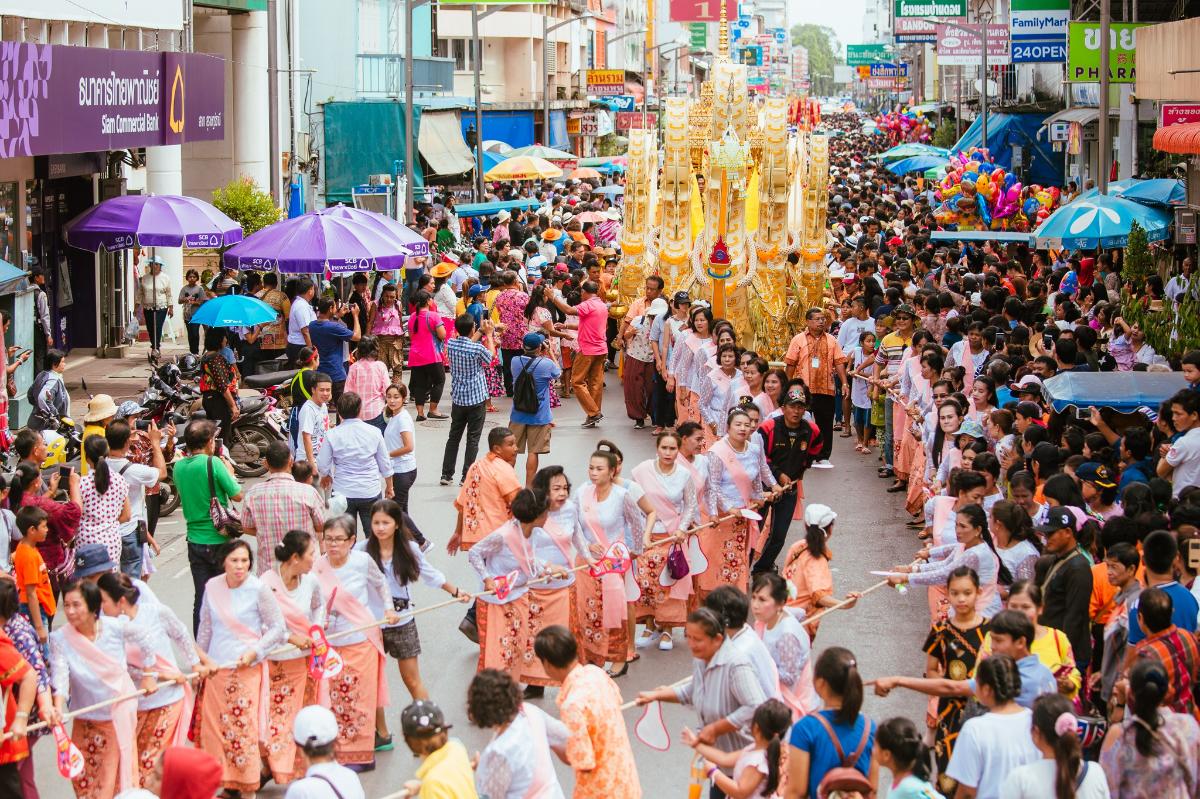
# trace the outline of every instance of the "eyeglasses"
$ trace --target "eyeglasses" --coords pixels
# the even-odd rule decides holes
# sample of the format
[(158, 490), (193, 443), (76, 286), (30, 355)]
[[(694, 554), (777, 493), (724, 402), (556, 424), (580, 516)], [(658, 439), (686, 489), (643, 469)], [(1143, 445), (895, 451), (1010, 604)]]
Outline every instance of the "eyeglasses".
[(350, 542), (352, 539), (348, 537), (340, 536), (324, 536), (323, 541), (328, 544), (338, 544), (338, 545)]

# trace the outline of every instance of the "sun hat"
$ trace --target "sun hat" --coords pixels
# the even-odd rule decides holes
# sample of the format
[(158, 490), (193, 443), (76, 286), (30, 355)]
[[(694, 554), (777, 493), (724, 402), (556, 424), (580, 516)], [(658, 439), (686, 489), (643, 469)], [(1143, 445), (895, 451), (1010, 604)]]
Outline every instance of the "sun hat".
[(837, 514), (828, 506), (823, 504), (815, 503), (807, 506), (804, 512), (804, 521), (806, 525), (816, 526), (822, 529), (827, 528), (837, 518)]
[(661, 297), (657, 297), (646, 310), (646, 314), (652, 316), (662, 315), (668, 313), (669, 308), (665, 299)]
[(430, 275), (436, 279), (448, 278), (455, 270), (456, 266), (451, 263), (444, 261), (439, 263), (430, 269)]
[(135, 401), (131, 400), (121, 402), (117, 409), (116, 418), (124, 419), (144, 412), (148, 410)]
[(96, 422), (117, 416), (118, 409), (112, 397), (107, 394), (97, 394), (88, 401), (87, 412), (84, 418), (84, 422)]
[(967, 419), (963, 422), (958, 430), (952, 435), (967, 435), (976, 438), (985, 438), (985, 433), (979, 422)]

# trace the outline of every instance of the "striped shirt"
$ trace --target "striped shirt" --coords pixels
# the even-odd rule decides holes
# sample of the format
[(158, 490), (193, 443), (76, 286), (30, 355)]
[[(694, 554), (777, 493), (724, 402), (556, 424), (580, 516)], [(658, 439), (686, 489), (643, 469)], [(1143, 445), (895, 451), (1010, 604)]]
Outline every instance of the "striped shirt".
[(911, 334), (907, 339), (894, 331), (883, 337), (877, 349), (876, 365), (885, 366), (887, 377), (898, 373), (905, 351), (912, 343)]
[(1162, 664), (1168, 679), (1168, 691), (1162, 705), (1176, 712), (1189, 714), (1200, 720), (1200, 709), (1197, 705), (1196, 697), (1197, 687), (1196, 682), (1200, 675), (1200, 649), (1195, 636), (1187, 631), (1172, 625), (1157, 633), (1151, 634), (1135, 646), (1135, 657), (1156, 657)]
[(707, 663), (700, 659), (694, 659), (692, 681), (673, 690), (677, 699), (681, 704), (693, 706), (704, 726), (725, 718), (737, 728), (737, 732), (723, 734), (716, 739), (716, 747), (725, 753), (738, 751), (753, 743), (749, 733), (750, 725), (756, 708), (767, 699), (751, 662), (730, 639), (726, 638), (722, 645)]
[(491, 368), (492, 354), (481, 344), (467, 337), (459, 337), (451, 338), (447, 345), (451, 378), (451, 397), (453, 406), (470, 406), (484, 403), (488, 398), (485, 370)]

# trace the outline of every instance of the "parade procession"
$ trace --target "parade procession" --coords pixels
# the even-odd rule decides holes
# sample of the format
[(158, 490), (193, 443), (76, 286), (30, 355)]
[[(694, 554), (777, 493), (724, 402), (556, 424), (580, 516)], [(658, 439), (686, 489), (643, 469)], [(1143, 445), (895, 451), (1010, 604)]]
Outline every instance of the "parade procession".
[(0, 459), (0, 799), (639, 799), (645, 795), (753, 799), (1200, 799), (1200, 279), (1196, 276), (1200, 122), (1197, 3), (1074, 4), (1057, 0), (853, 0), (827, 8), (770, 0), (508, 3), (464, 0), (192, 0), (47, 0), (40, 9), (0, 0), (0, 247), (0, 367)]

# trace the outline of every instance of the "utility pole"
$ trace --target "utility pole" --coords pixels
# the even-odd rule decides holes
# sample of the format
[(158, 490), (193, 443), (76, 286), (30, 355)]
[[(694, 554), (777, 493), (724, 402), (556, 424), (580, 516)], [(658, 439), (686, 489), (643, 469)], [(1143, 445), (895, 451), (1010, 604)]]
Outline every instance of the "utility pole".
[(269, 140), (268, 151), (270, 194), (276, 206), (281, 206), (281, 172), (280, 155), (278, 150), (279, 132), (279, 95), (278, 88), (279, 70), (277, 0), (267, 0), (267, 32), (268, 40), (267, 57), (268, 87), (268, 136)]
[(413, 17), (414, 5), (413, 0), (405, 0), (405, 52), (404, 56), (405, 100), (405, 176), (406, 180), (404, 224), (411, 224), (414, 219), (413, 213), (414, 203), (414, 163), (416, 156), (413, 128), (415, 124), (413, 62)]
[(1097, 184), (1101, 195), (1107, 194), (1109, 174), (1111, 166), (1112, 148), (1109, 112), (1110, 101), (1109, 94), (1110, 89), (1111, 15), (1111, 0), (1100, 0), (1100, 55), (1098, 140), (1099, 154), (1099, 172)]
[(475, 167), (475, 180), (476, 202), (484, 202), (483, 140), (481, 98), (481, 72), (482, 42), (480, 41), (478, 25), (479, 19), (478, 5), (471, 5), (472, 38), (469, 46), (476, 49), (472, 54), (474, 89), (474, 109), (476, 134), (475, 149), (476, 162)]

